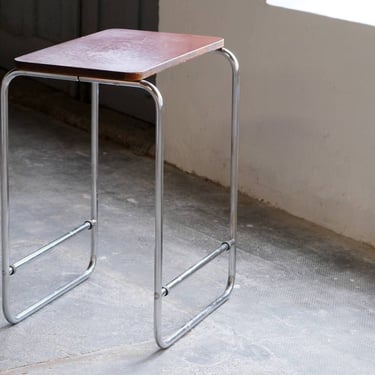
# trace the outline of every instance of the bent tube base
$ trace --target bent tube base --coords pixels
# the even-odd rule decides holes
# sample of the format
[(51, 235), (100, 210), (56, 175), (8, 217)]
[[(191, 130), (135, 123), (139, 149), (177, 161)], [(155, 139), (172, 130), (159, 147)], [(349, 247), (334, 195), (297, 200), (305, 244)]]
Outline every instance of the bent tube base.
[[(157, 343), (160, 348), (165, 349), (171, 346), (201, 322), (208, 316), (216, 310), (228, 300), (233, 289), (235, 280), (233, 277), (229, 277), (225, 291), (218, 297), (192, 318), (180, 328), (167, 338), (166, 339), (161, 336), (155, 338)], [(164, 297), (163, 293), (158, 298)], [(227, 251), (230, 249), (226, 249)]]
[(27, 318), (50, 303), (88, 279), (91, 274), (95, 268), (96, 259), (93, 258), (86, 271), (76, 278), (70, 282), (57, 289), (51, 293), (25, 309), (21, 312), (14, 316), (10, 311), (9, 305), (8, 298), (4, 299), (4, 293), (3, 296), (3, 309), (4, 315), (7, 321), (12, 324), (16, 324)]
[[(185, 324), (175, 332), (167, 338), (163, 338), (162, 329), (162, 298), (168, 294), (168, 284), (164, 288), (162, 284), (163, 254), (163, 193), (164, 143), (162, 118), (163, 102), (161, 94), (158, 89), (147, 81), (140, 81), (144, 86), (145, 90), (149, 92), (155, 101), (156, 115), (156, 129), (155, 184), (155, 247), (154, 270), (154, 334), (157, 345), (162, 349), (166, 349), (172, 345), (228, 300), (234, 286), (236, 270), (236, 245), (237, 231), (238, 171), (238, 154), (239, 132), (238, 113), (240, 89), (239, 86), (239, 65), (237, 60), (233, 53), (228, 50), (223, 48), (216, 51), (228, 60), (232, 69), (232, 104), (231, 117), (230, 192), (230, 232), (231, 240), (223, 244), (228, 244), (229, 257), (228, 266), (228, 274), (226, 288), (222, 295), (217, 298)], [(210, 255), (196, 265), (192, 267), (170, 282), (174, 287), (178, 283), (210, 261)], [(218, 250), (212, 253), (212, 258), (215, 258), (222, 250)]]
[[(91, 171), (92, 175), (91, 190), (91, 218), (78, 227), (49, 243), (13, 264), (10, 264), (9, 233), (10, 212), (9, 201), (9, 189), (8, 156), (9, 151), (8, 128), (9, 117), (8, 110), (8, 98), (9, 86), (13, 79), (20, 76), (36, 76), (42, 78), (54, 78), (73, 81), (78, 79), (75, 77), (54, 75), (38, 73), (32, 73), (18, 70), (14, 70), (6, 74), (2, 80), (1, 89), (1, 232), (2, 236), (1, 245), (2, 271), (2, 306), (4, 315), (8, 322), (12, 324), (17, 324), (75, 287), (87, 279), (95, 269), (96, 261), (97, 223), (97, 190), (96, 186), (98, 161), (98, 83), (92, 82), (92, 92), (91, 141)], [(88, 267), (84, 272), (71, 281), (60, 287), (31, 305), (17, 314), (11, 313), (9, 290), (10, 278), (16, 277), (15, 273), (18, 268), (22, 267), (43, 255), (47, 254), (51, 251), (58, 245), (79, 233), (86, 229), (91, 230), (91, 252)]]

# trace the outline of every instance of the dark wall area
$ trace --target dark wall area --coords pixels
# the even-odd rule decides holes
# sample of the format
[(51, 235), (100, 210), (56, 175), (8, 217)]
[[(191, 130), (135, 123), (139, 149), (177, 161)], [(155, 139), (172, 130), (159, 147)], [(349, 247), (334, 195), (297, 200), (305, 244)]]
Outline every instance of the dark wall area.
[[(158, 0), (0, 0), (0, 67), (7, 69), (13, 68), (13, 57), (60, 42), (101, 30), (115, 27), (148, 30), (158, 30)], [(101, 90), (101, 101), (104, 105), (150, 122), (153, 122), (153, 104), (145, 94), (137, 91), (103, 86)], [(75, 96), (84, 98), (86, 89), (82, 87), (78, 88), (77, 84), (58, 82), (53, 85)]]

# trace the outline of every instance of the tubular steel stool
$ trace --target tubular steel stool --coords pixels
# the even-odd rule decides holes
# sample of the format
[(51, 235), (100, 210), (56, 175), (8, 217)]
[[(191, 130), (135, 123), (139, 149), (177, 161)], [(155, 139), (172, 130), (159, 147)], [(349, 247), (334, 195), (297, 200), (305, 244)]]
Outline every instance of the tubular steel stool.
[[(145, 90), (153, 97), (156, 109), (156, 153), (155, 176), (155, 245), (154, 272), (154, 333), (156, 342), (160, 348), (167, 348), (228, 300), (234, 286), (236, 263), (237, 199), (238, 128), (239, 81), (239, 65), (234, 55), (224, 47), (224, 39), (216, 37), (118, 29), (110, 29), (73, 40), (22, 56), (15, 59), (16, 69), (8, 73), (2, 81), (1, 94), (1, 210), (2, 256), (2, 304), (5, 317), (12, 324), (18, 323), (88, 278), (95, 268), (96, 258), (98, 213), (97, 202), (98, 126), (99, 84), (131, 87)], [(145, 79), (168, 68), (210, 52), (216, 52), (228, 59), (232, 69), (232, 87), (230, 201), (230, 238), (226, 240), (215, 250), (168, 283), (162, 284), (163, 233), (163, 174), (164, 154), (162, 116), (163, 101), (161, 93), (154, 85)], [(20, 76), (46, 78), (91, 83), (91, 164), (92, 174), (91, 217), (81, 225), (35, 251), (31, 254), (12, 264), (9, 259), (9, 193), (8, 170), (8, 89), (12, 80)], [(40, 256), (46, 254), (56, 246), (82, 231), (91, 229), (91, 256), (86, 270), (78, 277), (15, 315), (11, 312), (9, 298), (9, 282), (18, 269)], [(225, 251), (229, 252), (229, 267), (226, 288), (222, 294), (194, 317), (169, 337), (164, 339), (161, 331), (162, 315), (162, 299), (170, 293), (171, 289)]]

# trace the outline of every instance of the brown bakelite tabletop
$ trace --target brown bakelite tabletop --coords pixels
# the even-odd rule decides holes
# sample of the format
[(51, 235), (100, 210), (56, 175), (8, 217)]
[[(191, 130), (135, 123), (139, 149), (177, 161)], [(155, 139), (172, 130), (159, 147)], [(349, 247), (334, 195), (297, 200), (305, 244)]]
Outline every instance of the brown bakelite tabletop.
[(16, 68), (29, 71), (77, 76), (92, 77), (102, 79), (133, 81), (139, 81), (170, 67), (174, 66), (211, 51), (224, 47), (224, 38), (205, 36), (122, 29), (109, 29), (63, 43), (15, 58)]

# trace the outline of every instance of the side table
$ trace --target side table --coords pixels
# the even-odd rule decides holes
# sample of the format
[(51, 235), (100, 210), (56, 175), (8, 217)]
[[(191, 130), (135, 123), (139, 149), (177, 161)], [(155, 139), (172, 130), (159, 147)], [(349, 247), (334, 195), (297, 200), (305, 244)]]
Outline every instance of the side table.
[[(154, 333), (156, 342), (160, 348), (167, 348), (180, 338), (228, 300), (234, 285), (236, 269), (237, 195), (238, 133), (239, 78), (239, 66), (236, 57), (224, 47), (224, 39), (216, 37), (120, 29), (109, 29), (63, 43), (28, 54), (15, 59), (15, 68), (3, 78), (1, 90), (1, 197), (2, 269), (2, 302), (4, 315), (10, 323), (16, 324), (87, 279), (94, 270), (97, 257), (98, 201), (97, 194), (98, 160), (98, 130), (99, 84), (131, 87), (144, 90), (149, 93), (155, 102), (156, 112), (155, 208), (154, 304)], [(150, 76), (209, 52), (215, 52), (227, 58), (231, 65), (232, 71), (231, 159), (230, 182), (230, 237), (208, 255), (169, 282), (163, 284), (162, 264), (163, 254), (163, 178), (164, 150), (162, 117), (163, 101), (162, 95), (156, 86), (145, 79)], [(9, 220), (8, 141), (8, 92), (11, 81), (20, 76), (86, 82), (91, 84), (91, 215), (85, 222), (16, 262), (11, 264), (9, 258)], [(78, 277), (54, 291), (17, 314), (11, 312), (9, 293), (9, 283), (20, 268), (39, 257), (48, 253), (56, 246), (84, 230), (91, 230), (91, 254), (87, 269)], [(229, 265), (225, 290), (221, 295), (169, 337), (164, 338), (162, 334), (162, 299), (169, 295), (173, 288), (219, 255), (229, 251)]]

